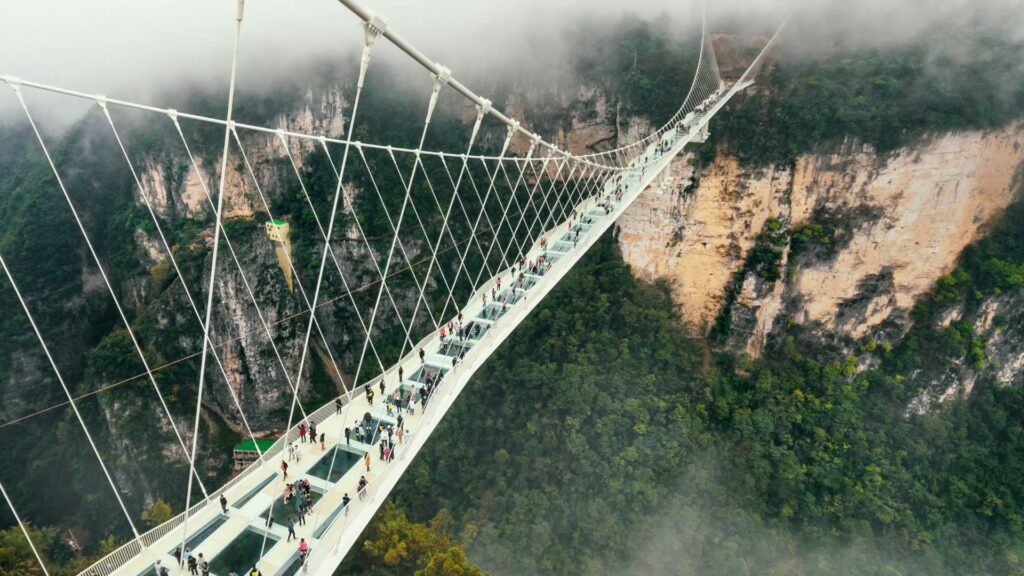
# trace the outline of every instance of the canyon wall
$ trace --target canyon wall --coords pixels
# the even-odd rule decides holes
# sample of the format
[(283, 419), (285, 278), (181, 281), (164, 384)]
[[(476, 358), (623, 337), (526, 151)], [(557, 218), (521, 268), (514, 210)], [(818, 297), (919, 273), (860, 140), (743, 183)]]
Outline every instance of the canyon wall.
[[(670, 285), (684, 320), (696, 331), (706, 335), (717, 321), (728, 326), (728, 347), (757, 357), (785, 322), (795, 322), (849, 351), (855, 342), (871, 338), (892, 342), (908, 329), (908, 313), (918, 298), (953, 268), (963, 248), (985, 234), (986, 226), (1020, 193), (1024, 142), (1024, 126), (1016, 124), (997, 130), (938, 134), (883, 156), (851, 142), (830, 153), (804, 155), (789, 167), (749, 168), (723, 156), (698, 169), (693, 154), (676, 159), (664, 184), (646, 192), (619, 222), (619, 244), (635, 273), (648, 280), (664, 280)], [(820, 246), (793, 259), (789, 245), (782, 250), (779, 279), (765, 279), (743, 267), (768, 222), (789, 233), (824, 221), (841, 230), (832, 246)]]

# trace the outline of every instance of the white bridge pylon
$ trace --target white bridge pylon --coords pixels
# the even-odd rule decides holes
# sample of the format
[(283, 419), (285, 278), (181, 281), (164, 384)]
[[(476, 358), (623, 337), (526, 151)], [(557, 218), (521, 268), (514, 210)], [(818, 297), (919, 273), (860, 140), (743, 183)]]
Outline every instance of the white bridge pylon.
[[(206, 370), (201, 368), (191, 449), (177, 436), (190, 467), (185, 512), (143, 534), (137, 529), (82, 417), (77, 419), (134, 534), (131, 540), (80, 574), (147, 576), (158, 562), (178, 574), (179, 549), (202, 553), (217, 575), (246, 574), (255, 565), (264, 576), (283, 576), (301, 572), (331, 576), (475, 372), (641, 194), (650, 187), (687, 144), (705, 141), (710, 120), (740, 91), (751, 85), (785, 24), (779, 28), (741, 78), (728, 85), (721, 80), (705, 17), (698, 66), (689, 93), (672, 119), (645, 139), (602, 152), (574, 155), (532, 133), (474, 93), (386, 26), (386, 22), (351, 0), (339, 0), (363, 22), (365, 40), (346, 138), (335, 138), (246, 124), (230, 117), (244, 0), (238, 0), (228, 118), (217, 119), (89, 94), (4, 76), (34, 130), (36, 125), (25, 93), (38, 90), (95, 101), (103, 111), (202, 334), (202, 367), (210, 356), (223, 381), (206, 382)], [(298, 273), (293, 278), (307, 321), (298, 367), (288, 365), (273, 339), (273, 322), (265, 314), (227, 230), (221, 226), (227, 157), (233, 146), (267, 216), (275, 218), (245, 146), (247, 136), (267, 137), (284, 151), (316, 223), (314, 234), (322, 247), (315, 285), (304, 285)], [(201, 496), (192, 489), (204, 386), (226, 385), (229, 380), (210, 330), (218, 268), (216, 248), (223, 243), (228, 263), (240, 277), (266, 343), (291, 396), (287, 432), (246, 469), (215, 491), (197, 483)], [(144, 111), (172, 124), (215, 218), (214, 249), (205, 310), (184, 279), (151, 202), (146, 183), (139, 177), (110, 109)], [(383, 37), (429, 71), (434, 83), (417, 149), (352, 141), (352, 135), (374, 45)], [(342, 374), (318, 311), (327, 304), (324, 275), (341, 278), (333, 299), (350, 301), (362, 342), (351, 390), (320, 408), (308, 412), (298, 399), (312, 338), (338, 374)], [(340, 199), (353, 170), (365, 174), (382, 207), (392, 236), (387, 250), (374, 249), (355, 213), (354, 224), (378, 276), (362, 309), (353, 295), (362, 288), (349, 283), (334, 244)], [(478, 113), (464, 154), (423, 149), (440, 92), (447, 88), (473, 103)], [(336, 185), (327, 221), (318, 216), (292, 148), (293, 140), (327, 155)], [(224, 128), (219, 187), (205, 180), (180, 122), (203, 122)], [(315, 498), (304, 524), (294, 528), (309, 550), (301, 555), (285, 524), (295, 505), (282, 502), (286, 482), (308, 480)], [(42, 134), (34, 133), (118, 311), (121, 306)], [(77, 416), (78, 406), (33, 317), (31, 298), (23, 298), (14, 275), (0, 253), (0, 265)], [(507, 127), (506, 139), (497, 157), (472, 153), (484, 119), (497, 120)], [(389, 210), (370, 166), (390, 170), (401, 184), (401, 208)], [(373, 337), (386, 329), (404, 335), (397, 361), (382, 357)], [(429, 263), (423, 276), (417, 275), (406, 235), (423, 233)], [(387, 281), (412, 278), (417, 297), (411, 310), (403, 310)], [(157, 396), (164, 398), (123, 311), (121, 315)], [(313, 424), (325, 438), (324, 444), (299, 442), (299, 428)], [(239, 399), (228, 386), (245, 431), (255, 441)], [(443, 166), (448, 183), (431, 181), (427, 165)], [(394, 442), (394, 459), (388, 462), (379, 457), (387, 440)], [(431, 287), (447, 293), (440, 310), (427, 291)], [(458, 265), (442, 266), (440, 254), (454, 249)], [(432, 236), (424, 222), (439, 218), (441, 233)], [(431, 330), (417, 342), (416, 328), (425, 318)], [(429, 201), (414, 199), (416, 187), (429, 189)], [(381, 326), (384, 313), (393, 314), (398, 326)], [(378, 394), (372, 404), (363, 395), (369, 388)], [(22, 524), (5, 490), (5, 501)], [(176, 434), (169, 410), (162, 407)], [(289, 453), (295, 444), (300, 458)]]

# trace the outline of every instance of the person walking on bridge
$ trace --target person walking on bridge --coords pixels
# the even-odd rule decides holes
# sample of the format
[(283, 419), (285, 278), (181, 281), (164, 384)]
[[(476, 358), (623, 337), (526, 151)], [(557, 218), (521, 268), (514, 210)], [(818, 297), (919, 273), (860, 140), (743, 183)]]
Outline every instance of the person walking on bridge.
[(336, 412), (336, 415), (341, 413), (343, 405), (340, 397), (334, 400), (334, 404)]
[(299, 431), (300, 441), (303, 443), (307, 442), (306, 441), (306, 432), (307, 434), (306, 425), (303, 423), (299, 425)]

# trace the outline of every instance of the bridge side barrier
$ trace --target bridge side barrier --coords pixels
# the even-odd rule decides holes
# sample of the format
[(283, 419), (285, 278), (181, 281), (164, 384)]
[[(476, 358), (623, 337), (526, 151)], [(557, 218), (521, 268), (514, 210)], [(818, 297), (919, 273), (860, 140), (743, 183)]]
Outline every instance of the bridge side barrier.
[[(358, 388), (354, 387), (345, 394), (332, 399), (308, 415), (307, 419), (294, 424), (292, 428), (282, 435), (257, 459), (215, 491), (211, 492), (208, 499), (201, 500), (192, 505), (187, 512), (190, 519), (200, 512), (207, 504), (217, 500), (256, 471), (269, 459), (278, 454), (289, 444), (299, 439), (299, 425), (312, 423), (318, 425), (334, 414), (336, 410), (334, 399), (340, 399), (343, 407), (351, 403), (361, 387), (366, 385), (375, 386), (383, 379), (396, 374), (398, 365), (396, 364)], [(180, 529), (187, 513), (181, 512), (167, 521), (140, 535), (139, 539), (132, 540), (95, 562), (80, 573), (81, 576), (108, 576), (123, 565), (176, 529)], [(412, 353), (426, 344), (433, 335), (432, 331), (412, 348)]]

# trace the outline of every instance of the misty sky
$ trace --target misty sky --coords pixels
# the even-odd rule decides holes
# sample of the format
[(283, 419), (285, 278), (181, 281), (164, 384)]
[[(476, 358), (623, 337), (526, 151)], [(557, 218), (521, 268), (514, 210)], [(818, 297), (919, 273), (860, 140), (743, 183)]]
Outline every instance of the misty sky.
[[(226, 82), (236, 0), (6, 0), (0, 20), (0, 73), (85, 91), (172, 107), (175, 103), (155, 101), (170, 86), (200, 82)], [(450, 66), (455, 74), (474, 66), (508, 66), (525, 75), (542, 73), (545, 59), (520, 57), (538, 53), (538, 46), (557, 46), (559, 32), (579, 18), (615, 18), (630, 12), (644, 18), (667, 19), (682, 33), (696, 30), (700, 0), (362, 0), (366, 6), (383, 14), (392, 27), (430, 56)], [(334, 54), (347, 59), (362, 45), (357, 18), (335, 0), (248, 0), (241, 49), (242, 74), (238, 83), (243, 87), (256, 70), (269, 78), (305, 61)], [(719, 21), (768, 22), (769, 30), (788, 9), (796, 6), (798, 16), (813, 18), (840, 5), (843, 15), (828, 11), (831, 26), (843, 26), (869, 41), (883, 43), (914, 35), (939, 19), (979, 5), (1001, 19), (1010, 16), (1023, 24), (1021, 0), (862, 0), (857, 2), (820, 0), (711, 0), (711, 11)], [(8, 117), (15, 104), (9, 90), (0, 90), (0, 118)], [(80, 108), (53, 101), (49, 110), (71, 118), (80, 114)]]
[[(0, 22), (0, 73), (91, 92), (146, 100), (173, 82), (226, 81), (229, 64), (235, 0), (32, 0), (6, 2)], [(589, 15), (623, 13), (628, 3), (603, 0), (559, 0), (557, 9), (544, 0), (518, 0), (506, 3), (456, 0), (363, 0), (364, 5), (384, 15), (390, 25), (432, 57), (447, 64), (458, 74), (457, 62), (470, 54), (480, 60), (522, 51), (525, 43), (550, 41), (549, 35), (558, 32), (557, 22), (584, 8)], [(362, 45), (358, 19), (335, 0), (247, 0), (240, 58), (244, 69), (286, 70), (290, 65), (332, 54), (347, 58)], [(678, 17), (681, 26), (694, 13), (691, 0), (645, 0), (640, 7), (634, 4), (629, 10), (647, 18), (667, 11)], [(0, 91), (0, 114), (10, 112), (14, 103), (10, 95)], [(513, 9), (496, 9), (503, 4)]]

